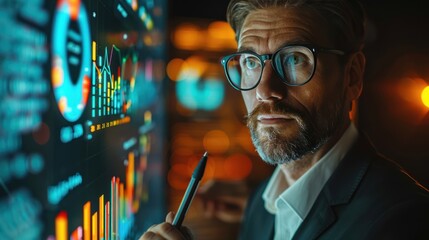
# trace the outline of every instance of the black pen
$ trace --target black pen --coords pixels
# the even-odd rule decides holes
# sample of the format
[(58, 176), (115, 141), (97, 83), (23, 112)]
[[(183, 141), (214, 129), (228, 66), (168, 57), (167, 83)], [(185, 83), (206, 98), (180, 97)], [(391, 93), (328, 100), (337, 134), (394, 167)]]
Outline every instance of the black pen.
[(181, 225), (192, 201), (195, 195), (196, 191), (203, 176), (205, 170), (207, 159), (207, 152), (205, 152), (201, 159), (196, 168), (195, 168), (187, 188), (185, 193), (180, 204), (178, 211), (172, 223), (172, 225), (176, 227), (176, 228), (180, 228)]

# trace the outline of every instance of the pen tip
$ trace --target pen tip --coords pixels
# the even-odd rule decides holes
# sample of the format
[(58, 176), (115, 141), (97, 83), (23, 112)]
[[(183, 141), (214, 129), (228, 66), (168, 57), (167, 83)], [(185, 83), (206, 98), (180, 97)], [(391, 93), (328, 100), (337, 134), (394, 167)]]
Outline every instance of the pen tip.
[(203, 156), (206, 157), (207, 157), (208, 153), (207, 151), (206, 151)]

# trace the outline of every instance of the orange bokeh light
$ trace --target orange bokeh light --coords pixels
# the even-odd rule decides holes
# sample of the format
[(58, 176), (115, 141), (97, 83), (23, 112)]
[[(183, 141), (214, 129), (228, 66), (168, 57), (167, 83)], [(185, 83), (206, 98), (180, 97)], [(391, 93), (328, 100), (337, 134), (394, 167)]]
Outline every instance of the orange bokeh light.
[(230, 140), (228, 136), (224, 131), (218, 130), (211, 130), (204, 135), (203, 141), (203, 145), (206, 150), (210, 153), (215, 154), (223, 153), (227, 151), (229, 149), (230, 145)]
[(251, 172), (252, 168), (252, 162), (249, 157), (243, 154), (234, 154), (225, 159), (224, 166), (224, 170), (227, 178), (233, 180), (242, 180), (249, 176)]
[(195, 24), (187, 23), (183, 23), (177, 27), (173, 33), (172, 38), (172, 40), (175, 46), (180, 49), (193, 50), (197, 50), (202, 44), (203, 46), (202, 42), (204, 39), (203, 34), (201, 34), (202, 30), (197, 26)]
[(422, 91), (421, 95), (421, 99), (424, 105), (429, 108), (429, 86), (426, 86)]
[(208, 24), (200, 23), (199, 24), (187, 22), (179, 24), (173, 31), (172, 37), (172, 41), (176, 48), (181, 49), (188, 50), (192, 50), (192, 51), (205, 49), (206, 50), (214, 50), (218, 51), (227, 50), (232, 50), (236, 49), (237, 45), (235, 40), (235, 36), (233, 31), (227, 22), (223, 21), (213, 21)]
[(166, 71), (168, 76), (171, 80), (175, 81), (177, 80), (182, 66), (184, 62), (185, 61), (179, 58), (175, 58), (171, 60), (170, 60), (168, 64), (167, 63), (167, 67)]
[(190, 172), (187, 164), (179, 163), (175, 163), (177, 164), (173, 164), (169, 172), (168, 171), (167, 180), (168, 182), (171, 187), (177, 190), (185, 190), (188, 184), (192, 173)]

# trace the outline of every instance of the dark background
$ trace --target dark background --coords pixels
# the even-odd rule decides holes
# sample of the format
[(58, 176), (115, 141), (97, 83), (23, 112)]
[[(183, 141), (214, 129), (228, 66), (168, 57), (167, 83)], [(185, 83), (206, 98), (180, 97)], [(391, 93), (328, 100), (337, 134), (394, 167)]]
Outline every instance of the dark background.
[[(429, 86), (429, 13), (425, 1), (419, 1), (415, 0), (398, 2), (385, 0), (364, 0), (362, 2), (367, 11), (368, 18), (367, 27), (366, 45), (364, 51), (367, 58), (364, 79), (364, 89), (358, 105), (357, 124), (362, 133), (367, 135), (379, 152), (402, 165), (415, 179), (425, 186), (429, 188), (429, 140), (429, 108), (424, 106), (420, 98), (421, 92), (425, 86)], [(202, 26), (208, 21), (225, 21), (225, 14), (228, 0), (207, 1), (189, 0), (169, 1), (169, 22), (172, 32), (177, 24), (184, 21), (190, 22)], [(231, 112), (231, 106), (242, 104), (241, 95), (226, 84), (226, 90), (225, 102), (220, 109), (206, 115), (206, 127), (198, 118), (199, 112), (184, 119), (174, 108), (170, 112), (170, 127), (177, 122), (186, 122), (192, 129), (204, 132), (215, 126), (224, 129), (231, 136), (238, 134), (235, 128), (224, 127), (238, 117), (234, 108)], [(208, 220), (202, 216), (198, 201), (194, 201), (184, 224), (192, 229), (195, 236), (208, 240), (222, 239), (229, 240), (235, 239), (239, 228), (239, 224), (228, 224), (215, 219)], [(253, 160), (253, 169), (246, 181), (254, 181), (270, 175), (270, 167), (263, 163), (256, 154), (247, 153)], [(191, 52), (175, 49), (171, 43), (170, 48), (170, 58), (181, 57), (194, 54), (202, 55), (215, 54), (199, 51)], [(180, 200), (182, 193), (170, 194), (172, 200), (175, 196)], [(175, 209), (178, 204), (171, 201), (170, 209)], [(200, 139), (199, 135), (195, 134), (194, 139)]]
[[(429, 186), (429, 174), (427, 174), (429, 166), (429, 118), (428, 109), (423, 105), (420, 98), (422, 87), (429, 85), (429, 27), (429, 15), (427, 5), (424, 0), (398, 1), (383, 0), (379, 1), (366, 0), (362, 2), (367, 11), (368, 17), (368, 25), (366, 45), (364, 51), (367, 57), (364, 90), (359, 105), (358, 126), (369, 136), (376, 148), (386, 156), (399, 162), (426, 186)], [(170, 22), (174, 23), (175, 19), (187, 18), (194, 19), (225, 20), (225, 13), (228, 0), (207, 1), (189, 0), (169, 2)]]

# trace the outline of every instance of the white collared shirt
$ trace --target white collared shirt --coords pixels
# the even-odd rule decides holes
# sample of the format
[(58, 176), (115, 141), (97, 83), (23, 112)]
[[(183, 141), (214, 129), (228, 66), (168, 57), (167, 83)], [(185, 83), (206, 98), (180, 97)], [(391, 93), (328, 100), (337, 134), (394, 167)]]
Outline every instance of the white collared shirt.
[(358, 131), (352, 122), (340, 139), (326, 154), (291, 186), (286, 182), (285, 177), (279, 166), (275, 169), (262, 196), (265, 203), (265, 207), (267, 211), (275, 215), (275, 240), (284, 240), (291, 239), (300, 225), (306, 217), (323, 187), (347, 152), (356, 140), (358, 136)]

